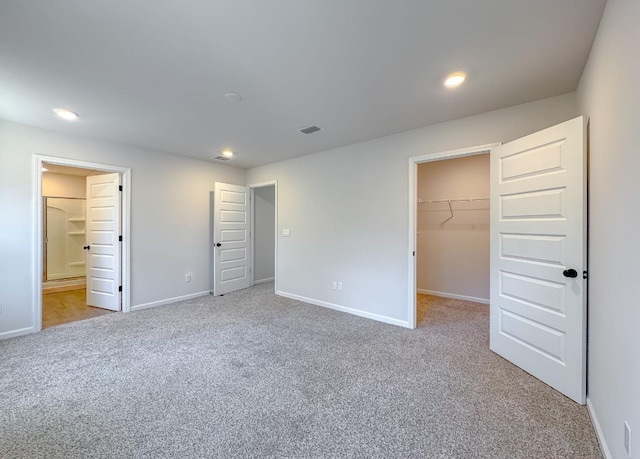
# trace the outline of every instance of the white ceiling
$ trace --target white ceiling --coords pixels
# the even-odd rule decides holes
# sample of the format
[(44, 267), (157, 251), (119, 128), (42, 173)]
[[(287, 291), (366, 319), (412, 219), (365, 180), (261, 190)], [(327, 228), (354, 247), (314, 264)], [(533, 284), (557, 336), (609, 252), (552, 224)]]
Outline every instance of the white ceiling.
[[(227, 164), (252, 167), (575, 90), (594, 38), (605, 0), (209, 0), (168, 1), (148, 0), (108, 1), (68, 0), (0, 0), (0, 118), (63, 132), (210, 160), (224, 148), (232, 148), (238, 156)], [(456, 91), (444, 90), (441, 82), (448, 73), (459, 70), (468, 72), (468, 82)], [(80, 121), (71, 123), (58, 120), (50, 109), (62, 106), (81, 113)], [(324, 130), (307, 136), (296, 131), (310, 124), (319, 125)], [(223, 97), (228, 91), (243, 95), (241, 103), (231, 103)]]

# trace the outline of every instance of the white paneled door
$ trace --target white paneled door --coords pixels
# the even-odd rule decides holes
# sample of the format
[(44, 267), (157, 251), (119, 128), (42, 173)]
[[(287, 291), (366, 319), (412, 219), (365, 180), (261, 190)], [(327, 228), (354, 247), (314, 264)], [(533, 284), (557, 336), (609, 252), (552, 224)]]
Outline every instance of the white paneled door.
[(586, 146), (584, 119), (580, 117), (498, 147), (491, 150), (491, 279), (490, 302), (490, 346), (492, 350), (580, 404), (585, 404), (586, 390)]
[(215, 182), (214, 207), (214, 295), (220, 295), (248, 287), (252, 284), (249, 269), (250, 227), (250, 192), (248, 187)]
[(121, 295), (119, 289), (121, 282), (121, 245), (119, 240), (121, 224), (120, 174), (115, 173), (100, 175), (86, 177), (86, 244), (85, 248), (86, 256), (86, 300), (88, 305), (115, 311), (121, 310)]

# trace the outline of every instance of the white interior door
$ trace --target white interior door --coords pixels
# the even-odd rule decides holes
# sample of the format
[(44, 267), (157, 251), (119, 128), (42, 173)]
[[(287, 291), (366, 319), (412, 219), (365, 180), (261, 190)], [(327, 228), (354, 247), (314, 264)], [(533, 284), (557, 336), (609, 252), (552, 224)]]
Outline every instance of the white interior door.
[(586, 267), (586, 199), (585, 134), (584, 119), (580, 117), (498, 147), (491, 150), (491, 279), (490, 302), (490, 346), (492, 350), (579, 403), (584, 404), (586, 395), (586, 281), (582, 278)]
[(216, 182), (214, 198), (214, 261), (214, 295), (220, 295), (251, 286), (249, 266), (250, 230), (250, 192), (248, 187), (234, 185)]
[(86, 300), (88, 305), (116, 311), (120, 311), (121, 303), (119, 288), (121, 280), (121, 249), (119, 240), (121, 224), (121, 203), (119, 187), (120, 183), (120, 173), (88, 176), (86, 180), (86, 254), (86, 288), (87, 296)]

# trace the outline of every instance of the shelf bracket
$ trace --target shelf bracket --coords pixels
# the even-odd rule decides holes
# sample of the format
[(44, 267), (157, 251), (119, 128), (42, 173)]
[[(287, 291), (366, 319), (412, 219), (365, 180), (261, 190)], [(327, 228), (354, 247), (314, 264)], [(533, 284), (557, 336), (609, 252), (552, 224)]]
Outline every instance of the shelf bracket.
[(443, 224), (449, 221), (454, 218), (454, 216), (453, 214), (451, 200), (447, 200), (448, 206), (449, 206), (450, 216), (447, 220), (444, 221), (440, 224)]

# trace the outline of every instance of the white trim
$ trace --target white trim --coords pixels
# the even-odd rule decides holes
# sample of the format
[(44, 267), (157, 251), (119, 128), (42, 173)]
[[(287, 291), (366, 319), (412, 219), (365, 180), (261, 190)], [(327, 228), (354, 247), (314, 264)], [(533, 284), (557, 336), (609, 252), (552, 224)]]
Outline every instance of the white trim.
[(123, 188), (122, 205), (122, 231), (123, 235), (121, 268), (122, 296), (122, 312), (130, 312), (130, 296), (131, 292), (130, 279), (130, 239), (131, 195), (131, 169), (122, 167), (42, 155), (33, 155), (34, 204), (33, 208), (34, 212), (33, 255), (33, 293), (34, 299), (33, 304), (32, 329), (34, 333), (42, 330), (42, 283), (43, 261), (43, 225), (44, 201), (42, 195), (42, 168), (44, 162), (53, 164), (86, 169), (97, 170), (121, 174)]
[(247, 185), (250, 188), (260, 188), (275, 185), (277, 186), (278, 181), (276, 180), (273, 180), (269, 181), (259, 182)]
[(252, 283), (255, 285), (266, 283), (274, 281), (275, 277), (270, 277), (272, 278), (268, 278), (257, 280), (256, 280)]
[(485, 304), (489, 305), (489, 299), (464, 295), (442, 292), (435, 291), (423, 289), (416, 289), (417, 293), (421, 293), (445, 298), (456, 299), (468, 301)]
[(186, 300), (209, 295), (212, 293), (209, 290), (201, 292), (160, 300), (151, 302), (132, 306), (131, 309), (132, 312), (155, 307), (158, 306), (170, 304)]
[(16, 337), (24, 335), (30, 334), (36, 331), (33, 327), (27, 327), (21, 329), (13, 330), (1, 333), (0, 334), (0, 340), (2, 340)]
[(323, 301), (298, 295), (280, 291), (276, 291), (275, 293), (280, 296), (291, 299), (331, 309), (374, 320), (381, 322), (403, 327), (406, 328), (411, 328), (408, 322), (360, 310)]
[(250, 229), (249, 235), (250, 243), (249, 258), (250, 286), (256, 285), (254, 280), (255, 274), (255, 208), (255, 191), (253, 187), (248, 187), (250, 198)]
[[(278, 180), (270, 180), (272, 181), (267, 181), (250, 184), (248, 186), (251, 191), (251, 204), (252, 226), (251, 231), (252, 237), (250, 258), (251, 256), (251, 273), (252, 285), (273, 280), (274, 282), (274, 291), (277, 292), (278, 288)], [(254, 205), (255, 201), (254, 196), (254, 189), (257, 188), (267, 187), (270, 186), (274, 186), (275, 215), (274, 222), (274, 235), (275, 239), (274, 252), (274, 278), (268, 280), (254, 281), (255, 266), (254, 265), (254, 237), (255, 232), (254, 223)]]
[(590, 416), (598, 441), (601, 451), (605, 459), (614, 459), (610, 451), (606, 442), (605, 437), (599, 422), (595, 413), (595, 410), (593, 406), (589, 397), (587, 396), (586, 400), (587, 410)]
[(408, 320), (409, 328), (416, 328), (416, 257), (414, 253), (417, 249), (416, 233), (417, 197), (417, 165), (421, 163), (462, 157), (488, 153), (494, 147), (501, 145), (501, 143), (492, 143), (488, 144), (430, 154), (425, 154), (408, 158), (409, 187), (408, 196), (409, 219), (408, 220), (408, 257), (407, 261), (408, 277)]

